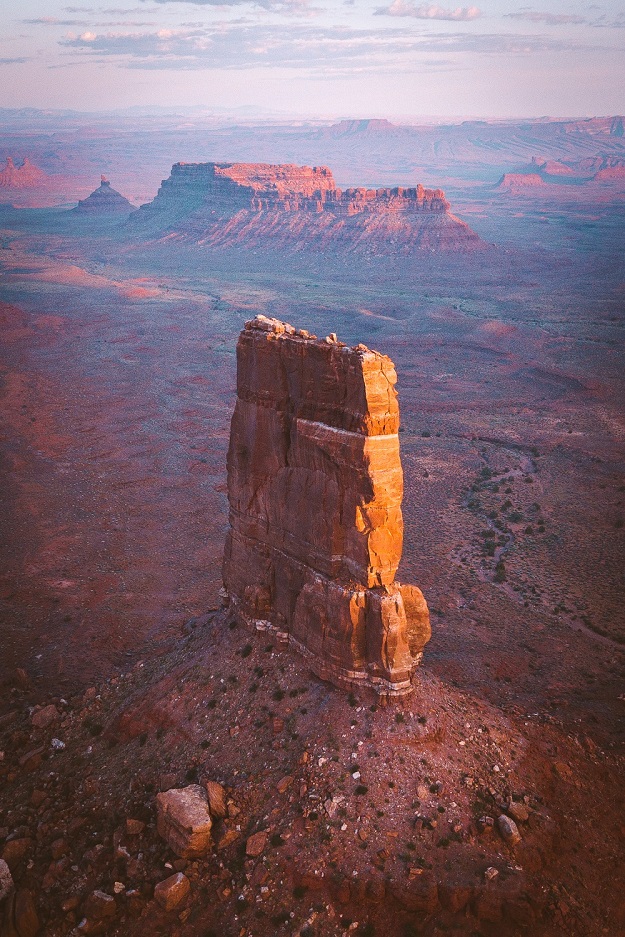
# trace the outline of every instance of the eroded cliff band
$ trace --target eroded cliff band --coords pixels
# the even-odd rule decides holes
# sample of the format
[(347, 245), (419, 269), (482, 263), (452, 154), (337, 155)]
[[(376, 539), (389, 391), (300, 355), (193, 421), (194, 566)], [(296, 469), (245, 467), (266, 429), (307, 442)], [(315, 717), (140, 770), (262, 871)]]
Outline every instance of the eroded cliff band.
[(280, 164), (207, 162), (174, 164), (168, 179), (163, 180), (156, 197), (132, 216), (132, 229), (167, 232), (166, 237), (212, 248), (260, 248), (277, 247), (290, 251), (331, 249), (347, 252), (379, 254), (408, 254), (414, 251), (474, 250), (484, 246), (477, 233), (451, 213), (449, 204), (442, 189), (427, 189), (420, 185), (371, 188), (361, 187), (338, 188), (330, 168)]
[(224, 555), (223, 578), (231, 615), (259, 630), (274, 630), (306, 656), (315, 674), (338, 685), (366, 685), (387, 696), (400, 696), (412, 691), (411, 679), (430, 635), (428, 606), (419, 588), (395, 581), (402, 550), (403, 530), (401, 507), (403, 480), (398, 440), (399, 418), (395, 369), (391, 359), (360, 344), (351, 349), (331, 335), (322, 340), (277, 320), (259, 316), (245, 324), (237, 345), (237, 399), (232, 422), (227, 464), (230, 525)]

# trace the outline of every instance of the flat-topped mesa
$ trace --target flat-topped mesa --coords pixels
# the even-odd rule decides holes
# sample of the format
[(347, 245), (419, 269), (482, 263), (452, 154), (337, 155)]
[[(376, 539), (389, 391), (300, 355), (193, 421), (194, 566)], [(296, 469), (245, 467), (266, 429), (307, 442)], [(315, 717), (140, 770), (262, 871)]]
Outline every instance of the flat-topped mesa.
[(331, 170), (327, 167), (312, 167), (289, 164), (209, 163), (196, 164), (178, 163), (173, 165), (170, 177), (163, 181), (152, 207), (166, 209), (170, 203), (178, 205), (185, 201), (200, 205), (210, 206), (215, 212), (228, 214), (243, 209), (252, 211), (275, 210), (283, 212), (316, 212), (329, 211), (336, 214), (356, 214), (362, 211), (448, 211), (449, 205), (442, 190), (426, 190), (422, 186), (369, 189), (361, 187), (342, 190), (337, 188)]
[(179, 207), (186, 202), (197, 206), (208, 205), (217, 212), (229, 214), (242, 209), (255, 210), (279, 206), (284, 210), (300, 210), (308, 202), (323, 202), (328, 195), (336, 192), (336, 186), (330, 170), (324, 167), (303, 167), (290, 164), (273, 165), (269, 164), (219, 163), (208, 162), (195, 164), (177, 163), (172, 166), (170, 177), (162, 182), (154, 202), (144, 208), (166, 209), (170, 206)]
[(343, 685), (369, 685), (383, 695), (402, 695), (411, 691), (411, 676), (430, 635), (428, 608), (420, 590), (394, 581), (402, 550), (403, 528), (401, 509), (403, 478), (399, 452), (399, 416), (394, 365), (389, 358), (360, 345), (350, 349), (332, 335), (322, 340), (278, 321), (260, 316), (246, 324), (237, 344), (237, 399), (232, 422), (227, 466), (230, 525), (224, 556), (223, 578), (232, 613), (242, 621), (282, 632), (309, 659), (312, 669), (321, 677)]
[(136, 230), (195, 245), (208, 250), (237, 248), (294, 253), (312, 251), (327, 254), (354, 253), (372, 257), (412, 255), (416, 252), (471, 251), (484, 248), (484, 244), (468, 225), (453, 215), (442, 191), (426, 189), (422, 186), (338, 189), (329, 168), (290, 165), (207, 162), (195, 164), (178, 163), (173, 166), (169, 178), (163, 181), (155, 198), (131, 217), (130, 226)]

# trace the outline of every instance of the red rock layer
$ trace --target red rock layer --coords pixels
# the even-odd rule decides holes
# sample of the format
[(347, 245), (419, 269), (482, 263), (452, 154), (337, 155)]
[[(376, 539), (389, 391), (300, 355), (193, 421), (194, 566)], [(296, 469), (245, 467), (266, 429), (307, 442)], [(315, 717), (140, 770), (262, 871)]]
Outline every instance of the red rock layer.
[(309, 659), (314, 672), (337, 683), (369, 684), (384, 694), (396, 695), (411, 691), (410, 676), (430, 635), (428, 608), (419, 589), (394, 582), (402, 548), (402, 505), (403, 481), (398, 442), (399, 416), (395, 369), (390, 359), (361, 345), (351, 349), (331, 337), (320, 341), (281, 322), (260, 316), (245, 325), (237, 346), (237, 400), (232, 421), (228, 461), (230, 525), (224, 556), (223, 580), (235, 616), (284, 633)]
[(354, 214), (365, 210), (388, 211), (430, 211), (445, 212), (450, 208), (442, 190), (426, 190), (422, 186), (369, 189), (360, 187), (343, 190), (337, 188), (329, 168), (300, 166), (289, 164), (252, 164), (238, 163), (228, 164), (206, 163), (196, 164), (176, 163), (172, 168), (170, 177), (162, 183), (153, 207), (166, 208), (168, 203), (179, 204), (186, 200), (192, 200), (218, 211), (229, 213), (238, 207), (259, 211), (272, 208), (287, 212), (303, 211), (318, 212), (326, 210), (338, 214)]
[(156, 198), (136, 215), (132, 224), (155, 223), (171, 229), (173, 236), (211, 247), (282, 247), (293, 250), (316, 249), (405, 253), (418, 249), (461, 249), (478, 247), (482, 241), (469, 227), (451, 214), (443, 192), (418, 186), (369, 189), (360, 187), (338, 190), (328, 167), (259, 164), (178, 164), (173, 165), (170, 177), (162, 183)]
[(45, 178), (45, 173), (25, 158), (21, 166), (15, 166), (13, 159), (7, 156), (5, 167), (0, 172), (0, 187), (15, 188), (26, 188), (36, 186), (41, 184)]

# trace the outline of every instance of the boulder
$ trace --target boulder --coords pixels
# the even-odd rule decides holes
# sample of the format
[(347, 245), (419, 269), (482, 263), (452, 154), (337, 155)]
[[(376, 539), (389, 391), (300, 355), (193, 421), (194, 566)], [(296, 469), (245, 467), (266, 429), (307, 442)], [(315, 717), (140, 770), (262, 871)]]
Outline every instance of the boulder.
[(513, 819), (503, 814), (497, 818), (497, 828), (503, 840), (509, 845), (514, 846), (522, 840), (517, 826)]
[(505, 811), (509, 817), (517, 823), (520, 822), (527, 822), (530, 816), (528, 808), (523, 804), (512, 801), (505, 807)]
[(219, 819), (225, 818), (228, 814), (226, 792), (223, 786), (217, 782), (213, 781), (206, 781), (206, 786), (209, 808), (212, 817)]
[(60, 715), (55, 705), (51, 704), (34, 712), (31, 717), (31, 724), (36, 728), (45, 729), (59, 720)]
[(14, 873), (33, 847), (33, 840), (28, 837), (19, 837), (6, 842), (2, 851), (2, 858)]
[(13, 918), (15, 929), (19, 937), (36, 937), (40, 929), (40, 923), (33, 897), (30, 891), (21, 887), (15, 894), (13, 913)]
[(211, 832), (212, 824), (206, 791), (200, 785), (190, 785), (182, 789), (172, 789), (158, 794), (156, 798), (157, 814), (157, 829), (159, 834), (168, 844), (174, 853), (181, 858), (197, 858), (207, 854), (212, 844)]
[(266, 846), (268, 838), (268, 834), (264, 831), (261, 831), (249, 837), (246, 844), (246, 855), (253, 858), (260, 856), (264, 850)]
[(95, 921), (99, 921), (108, 920), (116, 916), (117, 905), (114, 897), (100, 890), (94, 890), (86, 899), (83, 906), (83, 911), (86, 917)]
[(2, 901), (13, 893), (14, 889), (14, 883), (9, 866), (5, 860), (0, 859), (0, 901)]
[(179, 872), (156, 884), (154, 891), (154, 897), (163, 908), (167, 911), (173, 910), (189, 895), (191, 886), (187, 876)]

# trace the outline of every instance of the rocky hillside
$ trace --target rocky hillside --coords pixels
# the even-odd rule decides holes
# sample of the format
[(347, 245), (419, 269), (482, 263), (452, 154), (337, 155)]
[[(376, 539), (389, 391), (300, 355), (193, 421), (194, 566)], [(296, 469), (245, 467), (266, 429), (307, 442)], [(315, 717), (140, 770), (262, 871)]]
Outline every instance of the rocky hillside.
[(443, 191), (426, 189), (421, 186), (368, 189), (363, 187), (338, 189), (328, 167), (236, 163), (228, 164), (206, 163), (193, 164), (177, 163), (152, 202), (142, 207), (133, 220), (134, 230), (166, 232), (168, 236), (212, 247), (233, 247), (332, 250), (377, 254), (394, 253), (407, 254), (417, 250), (464, 250), (479, 247), (482, 241), (466, 224), (453, 216)]
[[(553, 937), (621, 933), (625, 910), (621, 901), (609, 931), (595, 928), (604, 919), (602, 904), (619, 882), (619, 768), (613, 756), (572, 738), (564, 751), (553, 716), (505, 713), (422, 670), (413, 697), (382, 707), (374, 696), (347, 695), (311, 677), (305, 663), (273, 636), (227, 625), (222, 612), (214, 611), (188, 622), (182, 635), (157, 657), (69, 699), (39, 696), (26, 678), (11, 692), (11, 707), (0, 723), (0, 778), (7, 804), (0, 817), (0, 934), (15, 937), (75, 937), (86, 934), (114, 937), (339, 937), (349, 932), (364, 937), (479, 935), (486, 937)], [(596, 869), (599, 852), (609, 875)]]

